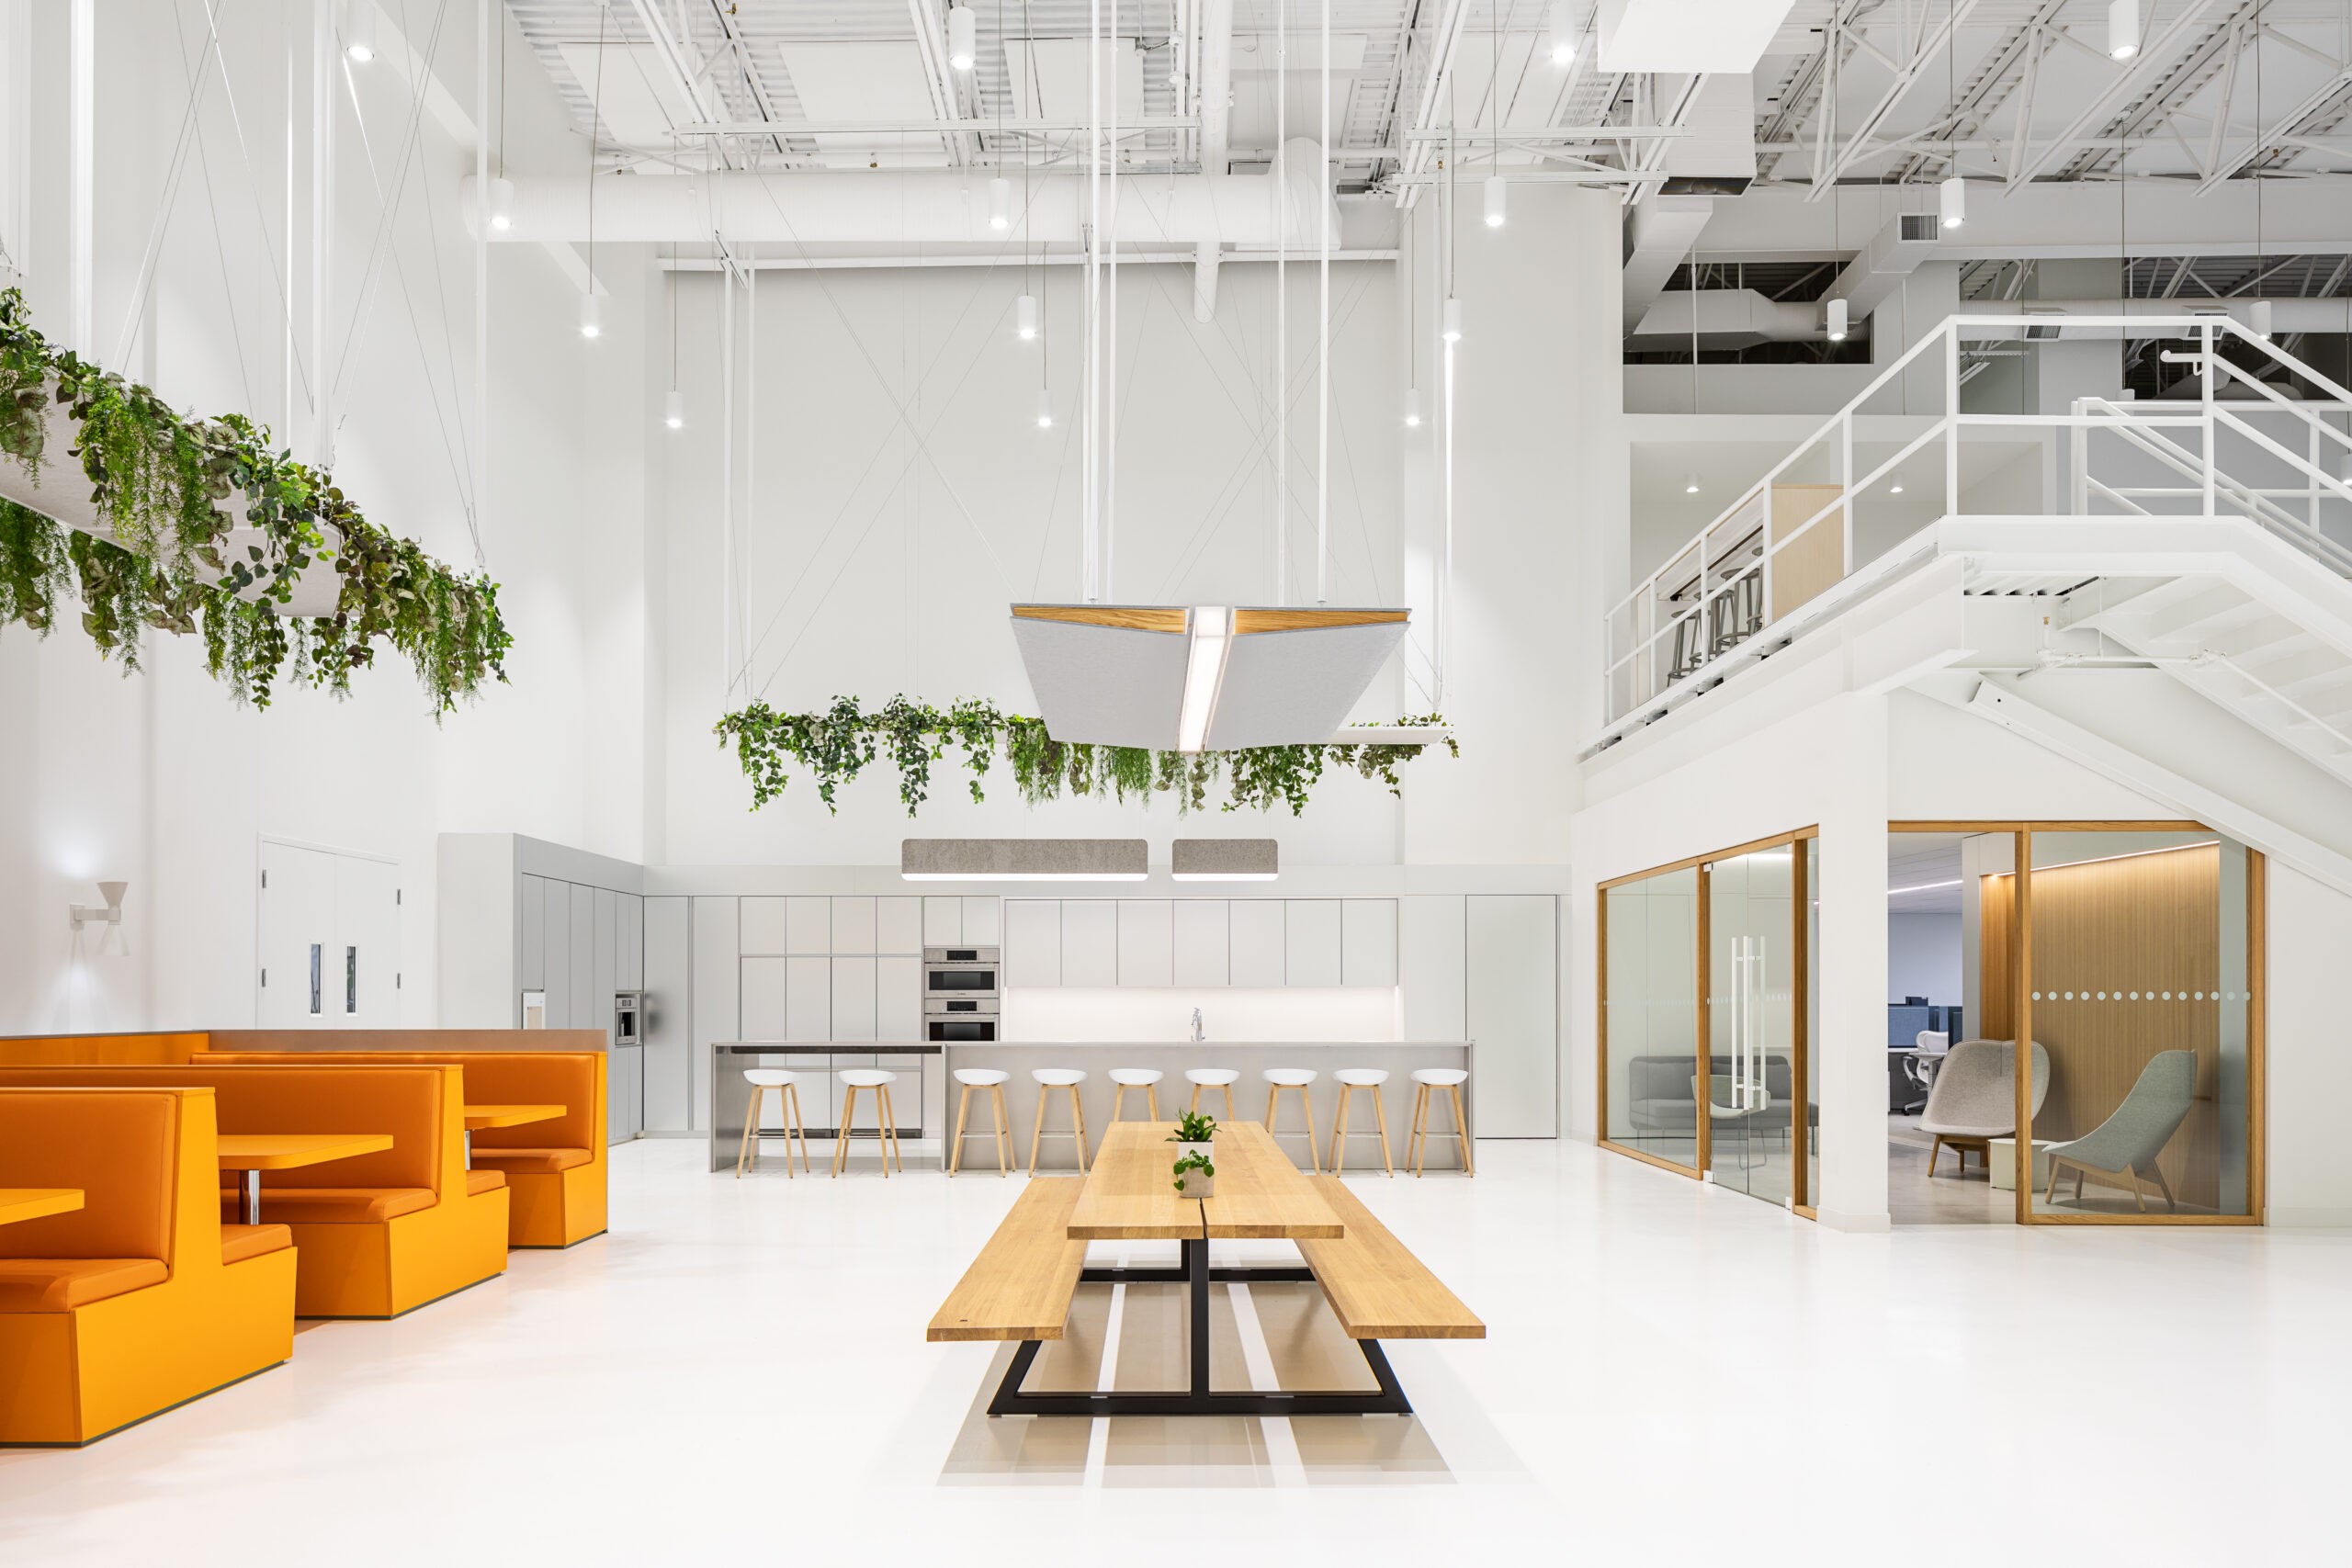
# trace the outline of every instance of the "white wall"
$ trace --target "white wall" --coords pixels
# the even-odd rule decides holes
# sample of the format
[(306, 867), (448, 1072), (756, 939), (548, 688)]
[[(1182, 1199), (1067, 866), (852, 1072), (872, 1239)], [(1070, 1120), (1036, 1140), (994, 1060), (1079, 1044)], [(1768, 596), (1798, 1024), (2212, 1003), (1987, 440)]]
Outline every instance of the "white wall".
[(1933, 1006), (1958, 1005), (1962, 1000), (1962, 921), (1958, 914), (1916, 913), (1889, 913), (1887, 999), (1896, 1003), (1912, 995), (1926, 996)]

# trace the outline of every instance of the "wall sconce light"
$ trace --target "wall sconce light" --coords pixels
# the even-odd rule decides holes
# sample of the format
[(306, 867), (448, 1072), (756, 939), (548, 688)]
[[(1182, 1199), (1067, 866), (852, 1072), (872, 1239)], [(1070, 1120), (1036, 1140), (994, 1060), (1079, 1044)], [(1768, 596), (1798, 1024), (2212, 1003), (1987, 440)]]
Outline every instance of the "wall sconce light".
[(128, 885), (126, 881), (102, 881), (96, 885), (105, 901), (103, 908), (77, 904), (68, 906), (71, 928), (78, 933), (89, 923), (119, 930), (123, 917), (122, 902)]

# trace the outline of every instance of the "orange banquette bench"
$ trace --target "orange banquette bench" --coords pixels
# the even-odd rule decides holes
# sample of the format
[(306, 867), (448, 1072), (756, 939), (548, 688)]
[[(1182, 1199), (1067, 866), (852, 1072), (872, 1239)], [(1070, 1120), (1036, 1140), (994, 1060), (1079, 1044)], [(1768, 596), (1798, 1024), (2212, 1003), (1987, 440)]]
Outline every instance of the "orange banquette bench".
[[(393, 1137), (391, 1149), (300, 1168), (263, 1172), (261, 1219), (289, 1225), (299, 1255), (295, 1307), (301, 1317), (391, 1317), (504, 1271), (508, 1196), (501, 1173), (464, 1168), (463, 1133), (464, 1077), (458, 1068), (431, 1065), (337, 1066), (157, 1066), (102, 1064), (74, 1066), (0, 1066), (0, 1087), (202, 1087), (216, 1090), (220, 1134), (384, 1134)], [(233, 1185), (215, 1171), (211, 1185), (217, 1216), (235, 1213)]]
[(0, 1185), (81, 1189), (81, 1210), (0, 1226), (0, 1444), (79, 1445), (276, 1365), (291, 1356), (298, 1259), (287, 1225), (223, 1225), (218, 1198), (216, 1094), (209, 1088), (34, 1089), (0, 1087)]
[[(439, 1064), (463, 1067), (466, 1100), (475, 1104), (562, 1104), (567, 1113), (550, 1121), (476, 1131), (472, 1140), (473, 1168), (503, 1173), (510, 1194), (508, 1245), (519, 1247), (565, 1247), (605, 1231), (607, 1195), (606, 1122), (607, 1056), (602, 1052), (387, 1051), (269, 1053), (215, 1050), (192, 1060), (227, 1064)], [(225, 1032), (214, 1037), (216, 1046), (238, 1036)]]

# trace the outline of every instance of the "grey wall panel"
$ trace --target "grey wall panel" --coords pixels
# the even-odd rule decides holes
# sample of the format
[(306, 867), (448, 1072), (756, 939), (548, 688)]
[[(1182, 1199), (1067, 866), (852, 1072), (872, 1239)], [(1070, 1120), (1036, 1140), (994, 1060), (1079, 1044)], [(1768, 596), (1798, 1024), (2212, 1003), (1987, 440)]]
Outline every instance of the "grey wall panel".
[(1466, 1008), (1469, 1036), (1474, 1041), (1477, 1130), (1481, 1137), (1556, 1137), (1558, 1133), (1559, 1017), (1557, 989), (1557, 897), (1548, 895), (1474, 895), (1466, 897)]
[(689, 1056), (691, 1126), (705, 1132), (709, 1102), (709, 1043), (740, 1039), (738, 952), (738, 900), (728, 897), (694, 898), (692, 954), (693, 997), (693, 1046)]
[(648, 1131), (684, 1133), (692, 1126), (692, 1058), (696, 1044), (693, 1026), (693, 964), (690, 899), (662, 896), (643, 900), (645, 1015), (644, 1020), (644, 1125)]

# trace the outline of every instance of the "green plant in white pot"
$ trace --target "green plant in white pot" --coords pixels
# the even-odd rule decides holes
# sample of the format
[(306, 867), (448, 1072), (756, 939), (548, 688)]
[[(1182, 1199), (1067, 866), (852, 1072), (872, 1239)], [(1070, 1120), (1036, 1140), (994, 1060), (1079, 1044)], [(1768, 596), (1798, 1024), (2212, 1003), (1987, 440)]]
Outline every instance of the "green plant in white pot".
[(1195, 1111), (1182, 1113), (1175, 1132), (1168, 1141), (1179, 1145), (1172, 1170), (1174, 1189), (1185, 1198), (1204, 1199), (1213, 1196), (1216, 1173), (1213, 1145), (1216, 1124), (1210, 1117)]

